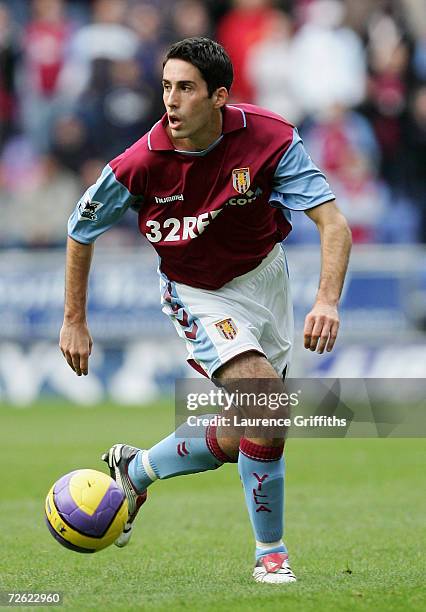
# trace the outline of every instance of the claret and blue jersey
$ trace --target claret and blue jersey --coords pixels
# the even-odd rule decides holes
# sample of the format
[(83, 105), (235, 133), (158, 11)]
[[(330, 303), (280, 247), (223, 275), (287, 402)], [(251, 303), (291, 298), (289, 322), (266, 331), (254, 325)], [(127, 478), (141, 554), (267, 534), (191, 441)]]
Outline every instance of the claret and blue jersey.
[(68, 223), (69, 235), (78, 242), (90, 243), (115, 224), (130, 207), (137, 209), (139, 228), (160, 255), (160, 271), (170, 280), (205, 289), (217, 289), (234, 278), (255, 268), (266, 256), (277, 242), (281, 242), (291, 230), (290, 210), (303, 211), (334, 199), (326, 179), (308, 156), (296, 129), (279, 116), (256, 106), (241, 104), (224, 106), (222, 135), (204, 151), (180, 151), (175, 149), (166, 132), (167, 120), (166, 115), (142, 138), (106, 166), (96, 184), (89, 188), (79, 202)]

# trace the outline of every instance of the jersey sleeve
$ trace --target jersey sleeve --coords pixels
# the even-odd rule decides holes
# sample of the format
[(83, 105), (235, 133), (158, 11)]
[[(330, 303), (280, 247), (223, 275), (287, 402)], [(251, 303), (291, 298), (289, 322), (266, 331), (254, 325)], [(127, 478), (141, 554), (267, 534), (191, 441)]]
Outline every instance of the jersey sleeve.
[(272, 206), (297, 211), (304, 211), (334, 199), (335, 197), (325, 177), (315, 165), (306, 151), (296, 128), (294, 128), (292, 143), (281, 159), (275, 171), (273, 182), (273, 189), (269, 201)]
[(78, 203), (68, 222), (68, 235), (78, 242), (86, 244), (92, 243), (103, 233), (117, 223), (129, 207), (136, 208), (142, 199), (131, 194), (129, 190), (121, 183), (117, 179), (111, 167), (107, 165), (103, 170), (101, 175), (95, 184), (89, 187)]

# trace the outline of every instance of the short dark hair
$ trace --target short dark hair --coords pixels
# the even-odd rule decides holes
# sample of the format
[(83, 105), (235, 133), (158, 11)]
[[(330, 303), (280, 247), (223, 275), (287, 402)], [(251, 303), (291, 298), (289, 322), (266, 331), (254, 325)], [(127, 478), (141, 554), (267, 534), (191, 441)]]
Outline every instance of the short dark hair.
[(233, 67), (230, 59), (224, 48), (218, 43), (210, 39), (203, 37), (191, 37), (175, 43), (170, 47), (166, 54), (163, 64), (163, 69), (168, 60), (173, 59), (180, 59), (194, 65), (200, 72), (207, 85), (209, 98), (218, 87), (225, 87), (229, 93), (233, 80)]

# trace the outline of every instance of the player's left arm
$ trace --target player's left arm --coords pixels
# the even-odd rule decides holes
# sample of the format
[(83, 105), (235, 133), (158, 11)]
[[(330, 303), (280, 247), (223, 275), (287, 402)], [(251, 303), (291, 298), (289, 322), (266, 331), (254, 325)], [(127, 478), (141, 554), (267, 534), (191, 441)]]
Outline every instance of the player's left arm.
[(339, 319), (338, 306), (345, 278), (352, 243), (350, 230), (347, 222), (334, 200), (304, 211), (318, 227), (321, 240), (321, 270), (319, 286), (314, 306), (305, 318), (304, 335), (304, 348), (323, 354), (324, 350), (331, 351), (336, 339), (339, 327)]
[(287, 220), (291, 221), (291, 211), (303, 211), (315, 222), (320, 233), (322, 262), (320, 283), (315, 303), (305, 320), (304, 337), (305, 348), (322, 353), (326, 350), (331, 351), (335, 342), (339, 326), (338, 306), (347, 267), (351, 244), (351, 235), (347, 222), (335, 203), (335, 197), (324, 175), (314, 163), (305, 148), (296, 128), (293, 128), (292, 142), (283, 155), (276, 169), (273, 180), (273, 188), (270, 198), (271, 205), (282, 210)]

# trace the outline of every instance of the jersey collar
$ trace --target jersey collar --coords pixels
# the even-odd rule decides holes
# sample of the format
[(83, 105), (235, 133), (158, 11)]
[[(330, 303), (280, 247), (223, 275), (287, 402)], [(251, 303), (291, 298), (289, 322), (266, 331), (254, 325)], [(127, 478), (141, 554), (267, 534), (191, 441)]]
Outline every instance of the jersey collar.
[[(175, 150), (166, 132), (167, 122), (167, 114), (164, 114), (162, 118), (154, 125), (148, 134), (148, 146), (150, 151), (162, 151)], [(246, 127), (247, 123), (246, 119), (246, 115), (243, 109), (233, 105), (225, 105), (223, 112), (223, 128), (222, 133), (225, 134), (233, 132)]]

